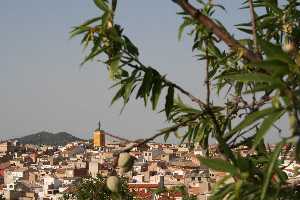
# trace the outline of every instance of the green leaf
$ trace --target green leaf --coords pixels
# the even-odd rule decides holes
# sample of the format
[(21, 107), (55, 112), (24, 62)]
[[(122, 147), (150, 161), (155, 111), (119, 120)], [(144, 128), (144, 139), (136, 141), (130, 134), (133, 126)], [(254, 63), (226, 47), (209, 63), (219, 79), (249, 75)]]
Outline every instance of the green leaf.
[(107, 4), (104, 0), (94, 0), (95, 5), (101, 10), (104, 11), (108, 11), (109, 10), (109, 6)]
[(127, 103), (128, 103), (130, 95), (132, 91), (134, 83), (135, 83), (134, 79), (130, 79), (130, 80), (125, 86), (125, 90), (123, 96), (125, 105)]
[(162, 81), (163, 80), (159, 79), (155, 81), (152, 89), (152, 94), (151, 99), (152, 105), (152, 109), (155, 110), (157, 106), (158, 102), (161, 92), (163, 86), (162, 85)]
[(252, 149), (255, 149), (260, 142), (263, 138), (267, 132), (272, 126), (285, 112), (284, 110), (276, 110), (273, 114), (269, 115), (263, 122), (258, 131), (256, 132)]
[(265, 6), (271, 8), (271, 10), (275, 12), (275, 13), (279, 15), (283, 15), (282, 11), (281, 10), (278, 6), (278, 1), (266, 0), (268, 1), (264, 1), (264, 3), (267, 5)]
[(260, 198), (262, 200), (264, 200), (266, 195), (269, 184), (270, 181), (273, 174), (273, 171), (277, 160), (282, 148), (286, 141), (287, 140), (284, 140), (278, 144), (272, 154), (270, 160), (266, 173), (265, 177), (264, 178), (262, 190)]
[(271, 108), (267, 108), (263, 110), (257, 111), (254, 112), (246, 116), (244, 120), (241, 122), (233, 129), (227, 134), (225, 138), (229, 139), (229, 138), (237, 132), (240, 131), (248, 126), (252, 124), (258, 120), (268, 115), (273, 113), (275, 110), (272, 106)]
[(80, 25), (83, 26), (87, 26), (97, 21), (101, 20), (102, 17), (95, 17), (86, 21), (82, 24)]
[(129, 53), (137, 57), (138, 55), (139, 57), (139, 52), (137, 47), (132, 43), (128, 37), (124, 36), (123, 36), (125, 44), (125, 46)]
[(270, 91), (275, 90), (282, 87), (281, 83), (279, 84), (274, 84), (270, 85), (266, 84), (257, 84), (252, 88), (250, 88), (242, 93), (246, 94), (251, 94), (257, 92), (266, 91)]
[(169, 86), (168, 91), (166, 97), (165, 105), (165, 109), (166, 117), (169, 118), (171, 110), (173, 106), (174, 102), (174, 88), (173, 86)]
[(243, 82), (258, 82), (256, 83), (262, 82), (274, 84), (282, 84), (280, 79), (279, 78), (277, 79), (269, 75), (264, 74), (260, 73), (237, 73), (239, 74), (234, 74), (222, 76), (221, 78), (226, 79), (228, 79)]
[(219, 190), (212, 195), (209, 199), (212, 200), (217, 200), (226, 199), (226, 198), (228, 195), (229, 194), (234, 191), (235, 187), (235, 184), (227, 184), (222, 187), (220, 187), (220, 190)]
[(182, 112), (190, 114), (196, 114), (201, 113), (201, 111), (197, 109), (191, 107), (185, 104), (184, 103), (181, 99), (180, 96), (178, 96), (174, 103), (179, 109), (180, 107), (180, 112)]
[(237, 170), (236, 168), (227, 161), (220, 159), (212, 159), (201, 157), (199, 157), (200, 162), (208, 167), (217, 171), (227, 172), (231, 174), (232, 175), (236, 175), (238, 171)]
[(288, 64), (279, 60), (267, 60), (257, 63), (252, 64), (259, 68), (261, 68), (269, 72), (271, 72), (271, 75), (274, 76), (281, 75), (281, 76), (288, 73), (289, 72), (289, 68)]
[(124, 92), (125, 92), (125, 88), (123, 87), (121, 87), (118, 91), (113, 98), (111, 102), (111, 105), (115, 103), (115, 101), (116, 101), (123, 96)]
[(184, 18), (184, 22), (180, 25), (178, 33), (178, 40), (181, 40), (182, 36), (182, 34), (185, 28), (193, 23), (193, 20), (189, 18), (185, 17), (187, 18)]
[(90, 52), (81, 63), (80, 65), (83, 65), (87, 62), (94, 59), (95, 57), (99, 55), (107, 49), (108, 48), (98, 48), (100, 49), (96, 49)]
[(72, 38), (76, 36), (86, 32), (90, 30), (90, 27), (81, 26), (77, 27), (73, 28), (73, 29), (70, 33), (70, 38)]
[(243, 32), (248, 34), (252, 34), (254, 32), (250, 29), (242, 28), (236, 28), (239, 30)]
[(145, 106), (147, 105), (148, 97), (151, 90), (151, 88), (153, 84), (153, 72), (151, 68), (147, 68), (145, 72), (143, 80), (141, 85), (137, 93), (136, 98), (142, 97), (144, 98), (144, 102)]
[(170, 133), (170, 132), (166, 133), (164, 135), (164, 142), (166, 142), (169, 137)]
[(257, 40), (259, 41), (263, 51), (264, 51), (267, 56), (268, 59), (272, 59), (279, 60), (286, 63), (290, 64), (294, 64), (294, 62), (287, 53), (282, 50), (281, 46), (273, 44), (269, 42), (262, 40)]

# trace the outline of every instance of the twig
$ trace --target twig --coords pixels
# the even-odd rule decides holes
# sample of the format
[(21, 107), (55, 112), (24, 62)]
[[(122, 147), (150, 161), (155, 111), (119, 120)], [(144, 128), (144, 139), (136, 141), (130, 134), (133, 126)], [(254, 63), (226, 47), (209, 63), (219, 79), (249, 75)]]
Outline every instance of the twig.
[(210, 86), (209, 73), (209, 63), (208, 50), (207, 43), (209, 42), (206, 42), (206, 53), (205, 51), (206, 55), (206, 79), (205, 81), (207, 92), (206, 104), (209, 105), (210, 105), (210, 94), (211, 94), (210, 90)]
[(249, 5), (250, 13), (252, 24), (252, 32), (254, 47), (255, 51), (258, 52), (257, 36), (256, 21), (255, 15), (255, 11), (253, 5), (253, 0), (249, 0)]
[(197, 9), (189, 3), (188, 4), (188, 0), (176, 0), (175, 2), (188, 14), (191, 16), (201, 24), (205, 26), (206, 28), (210, 30), (220, 39), (231, 48), (235, 50), (242, 50), (243, 52), (243, 57), (253, 62), (257, 62), (261, 61), (261, 57), (257, 54), (243, 46), (235, 39), (222, 27), (221, 27), (215, 23), (212, 19), (204, 15)]
[(166, 79), (166, 82), (172, 85), (173, 85), (173, 87), (177, 89), (191, 99), (191, 101), (197, 103), (201, 108), (205, 108), (207, 105), (200, 99), (196, 97), (189, 92), (178, 85)]
[[(272, 100), (272, 96), (264, 96), (258, 101), (254, 101), (250, 104), (244, 100), (242, 98), (240, 102), (242, 102), (244, 105), (238, 107), (238, 109), (253, 109), (254, 107), (254, 110), (257, 108), (262, 106), (267, 103), (271, 100)], [(239, 103), (238, 101), (237, 103)]]

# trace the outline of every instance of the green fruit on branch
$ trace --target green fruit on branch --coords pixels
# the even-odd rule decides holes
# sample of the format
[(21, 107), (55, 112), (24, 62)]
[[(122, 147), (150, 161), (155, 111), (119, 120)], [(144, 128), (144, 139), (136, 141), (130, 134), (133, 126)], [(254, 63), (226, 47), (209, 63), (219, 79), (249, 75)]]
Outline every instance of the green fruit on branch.
[(279, 100), (278, 96), (276, 96), (272, 98), (272, 105), (277, 109), (281, 108), (280, 100)]
[(111, 21), (108, 21), (107, 24), (107, 28), (109, 29), (113, 27), (113, 25)]
[(130, 153), (124, 152), (119, 154), (118, 163), (118, 167), (120, 167), (121, 168), (123, 172), (127, 172), (132, 169), (134, 162), (134, 157), (129, 154)]
[(107, 187), (110, 191), (115, 193), (118, 192), (119, 192), (121, 183), (119, 177), (115, 176), (110, 176), (109, 178), (108, 176), (106, 183)]

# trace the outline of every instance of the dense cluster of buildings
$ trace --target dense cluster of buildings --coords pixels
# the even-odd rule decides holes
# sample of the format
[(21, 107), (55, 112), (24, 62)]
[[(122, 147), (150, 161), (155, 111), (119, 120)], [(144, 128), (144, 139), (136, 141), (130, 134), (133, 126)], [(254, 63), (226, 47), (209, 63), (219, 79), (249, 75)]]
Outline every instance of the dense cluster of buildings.
[[(83, 177), (95, 177), (99, 175), (107, 176), (114, 166), (114, 152), (118, 151), (130, 144), (126, 144), (119, 142), (106, 142), (104, 133), (99, 129), (94, 132), (93, 139), (93, 144), (86, 142), (73, 142), (64, 146), (28, 145), (21, 145), (16, 141), (8, 141), (0, 143), (0, 194), (6, 199), (37, 200), (38, 199), (61, 199), (64, 194), (72, 190)], [(199, 146), (189, 150), (187, 145), (149, 143), (142, 147), (132, 149), (131, 153), (136, 159), (132, 170), (122, 175), (128, 178), (128, 186), (130, 191), (139, 199), (152, 200), (157, 199), (167, 199), (178, 200), (182, 199), (183, 194), (175, 191), (166, 192), (162, 194), (157, 194), (152, 191), (164, 188), (172, 188), (180, 186), (185, 186), (187, 194), (196, 196), (199, 200), (206, 200), (210, 196), (213, 185), (219, 180), (223, 178), (226, 174), (222, 172), (212, 171), (200, 163), (197, 157), (205, 153)], [(284, 163), (288, 176), (295, 177), (294, 169), (300, 166), (294, 162)], [(240, 149), (241, 154), (246, 153), (247, 150)], [(214, 148), (213, 144), (210, 148), (212, 152)]]

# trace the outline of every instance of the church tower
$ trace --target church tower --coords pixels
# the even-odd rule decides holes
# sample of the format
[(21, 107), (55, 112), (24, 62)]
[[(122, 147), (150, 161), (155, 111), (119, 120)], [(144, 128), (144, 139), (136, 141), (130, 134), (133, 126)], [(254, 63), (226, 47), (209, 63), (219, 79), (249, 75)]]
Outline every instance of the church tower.
[(99, 120), (99, 127), (94, 131), (93, 136), (93, 141), (94, 147), (105, 147), (105, 134), (103, 130), (101, 130), (101, 124)]

